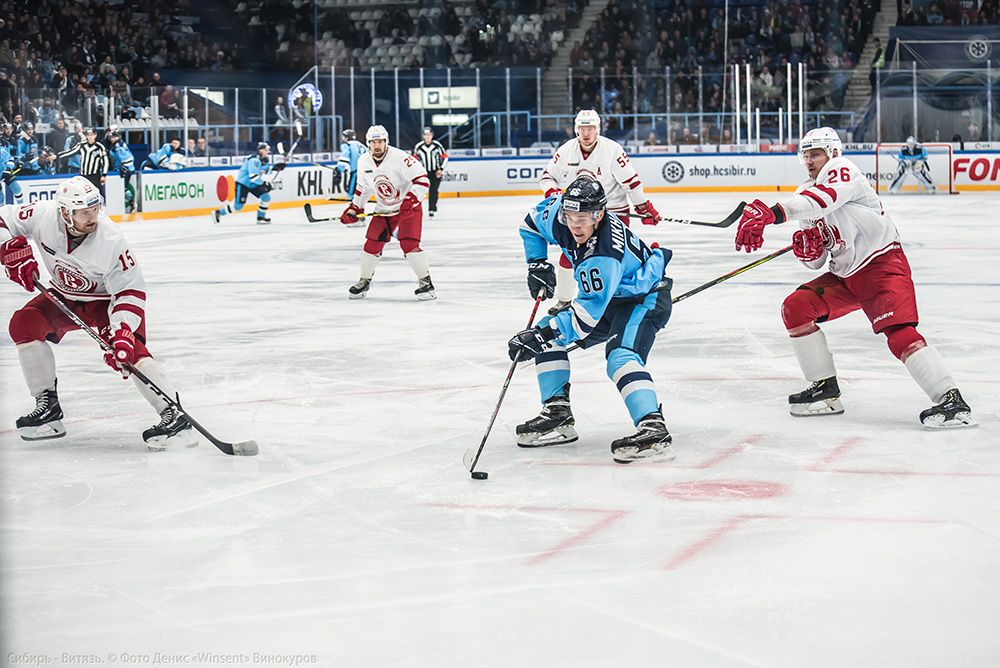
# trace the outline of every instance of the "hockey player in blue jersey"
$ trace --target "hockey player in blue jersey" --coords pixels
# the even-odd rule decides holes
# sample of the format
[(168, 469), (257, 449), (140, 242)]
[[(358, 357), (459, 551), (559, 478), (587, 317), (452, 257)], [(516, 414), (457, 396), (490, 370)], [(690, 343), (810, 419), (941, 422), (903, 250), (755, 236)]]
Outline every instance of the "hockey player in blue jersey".
[(907, 173), (912, 172), (920, 185), (924, 186), (928, 193), (935, 194), (937, 189), (931, 178), (928, 162), (929, 157), (927, 149), (923, 146), (917, 143), (914, 137), (909, 136), (905, 145), (901, 147), (897, 157), (898, 165), (896, 174), (890, 185), (890, 193), (895, 194), (899, 192)]
[(17, 157), (22, 167), (20, 174), (25, 176), (30, 175), (37, 175), (39, 171), (38, 157), (39, 147), (38, 141), (34, 134), (34, 124), (30, 122), (24, 122), (22, 126), (22, 130), (17, 142)]
[(236, 190), (233, 204), (222, 207), (214, 211), (212, 215), (215, 223), (219, 223), (222, 216), (239, 211), (243, 208), (249, 195), (253, 193), (260, 201), (256, 220), (257, 224), (270, 224), (271, 221), (267, 214), (271, 197), (269, 193), (273, 187), (270, 178), (270, 174), (282, 171), (285, 167), (285, 163), (269, 164), (269, 145), (265, 142), (259, 142), (255, 153), (244, 160), (236, 178)]
[(351, 129), (345, 129), (342, 134), (344, 141), (340, 147), (340, 156), (336, 166), (337, 170), (334, 175), (333, 190), (336, 191), (343, 181), (344, 192), (348, 198), (352, 198), (356, 185), (358, 160), (362, 154), (367, 153), (367, 147), (356, 139), (355, 131)]
[(607, 374), (617, 386), (638, 432), (614, 441), (611, 446), (614, 462), (629, 463), (639, 460), (670, 461), (675, 456), (650, 374), (644, 367), (657, 332), (665, 326), (671, 314), (670, 280), (663, 275), (672, 251), (648, 246), (615, 216), (606, 210), (607, 198), (600, 182), (582, 176), (571, 183), (565, 193), (543, 200), (526, 215), (520, 230), (528, 266), (528, 287), (533, 296), (553, 297), (556, 283), (555, 268), (547, 261), (548, 245), (557, 245), (571, 259), (580, 294), (570, 308), (541, 319), (536, 327), (517, 333), (508, 344), (512, 360), (519, 352), (521, 361), (534, 358), (543, 406), (541, 415), (517, 426), (518, 446), (536, 447), (573, 442), (578, 439), (569, 399), (570, 364), (565, 346), (575, 341), (583, 348), (606, 342)]
[(3, 185), (0, 185), (0, 206), (6, 202), (6, 188), (3, 186), (9, 187), (17, 205), (23, 203), (23, 195), (21, 187), (17, 179), (17, 174), (20, 168), (15, 158), (11, 153), (9, 147), (0, 144), (0, 167), (2, 167), (2, 179)]
[(135, 173), (134, 156), (129, 148), (117, 130), (112, 130), (107, 135), (112, 170), (117, 170), (124, 182), (126, 207), (130, 212), (134, 207), (134, 189), (131, 184), (132, 177)]
[[(141, 170), (152, 169), (167, 169), (174, 170), (179, 169), (183, 162), (183, 153), (180, 139), (174, 138), (169, 142), (162, 145), (160, 149), (148, 155), (143, 162), (141, 166)], [(174, 156), (180, 156), (176, 159)]]

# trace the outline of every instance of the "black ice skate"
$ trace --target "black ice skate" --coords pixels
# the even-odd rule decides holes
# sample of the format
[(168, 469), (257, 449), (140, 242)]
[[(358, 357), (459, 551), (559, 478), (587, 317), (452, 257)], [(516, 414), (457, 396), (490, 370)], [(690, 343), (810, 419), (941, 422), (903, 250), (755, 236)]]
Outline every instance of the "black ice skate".
[(433, 284), (429, 275), (419, 279), (418, 287), (414, 292), (418, 299), (419, 300), (431, 300), (436, 299), (436, 296)]
[(361, 299), (365, 297), (370, 287), (371, 279), (361, 278), (357, 283), (349, 288), (349, 299)]
[(256, 220), (256, 224), (261, 225), (267, 225), (271, 224), (271, 219), (268, 217), (258, 217)]
[(220, 211), (217, 209), (212, 212), (213, 222), (216, 224), (220, 223), (221, 217)]
[(66, 431), (61, 422), (63, 415), (58, 399), (57, 392), (53, 390), (45, 390), (35, 397), (36, 403), (35, 409), (29, 413), (17, 419), (16, 426), (23, 440), (31, 441), (57, 438), (65, 436)]
[(613, 460), (617, 463), (626, 464), (638, 461), (671, 461), (677, 456), (671, 447), (672, 438), (667, 429), (661, 411), (655, 411), (644, 416), (637, 426), (638, 430), (635, 434), (615, 440), (611, 445)]
[(519, 447), (541, 447), (569, 443), (577, 441), (578, 437), (574, 427), (576, 423), (571, 411), (568, 393), (554, 396), (546, 401), (540, 415), (516, 427), (517, 440)]
[(935, 430), (978, 426), (978, 422), (971, 416), (971, 409), (963, 399), (958, 389), (948, 390), (942, 398), (940, 403), (920, 413), (920, 420), (926, 428)]
[(572, 304), (572, 301), (563, 301), (559, 300), (556, 304), (549, 308), (548, 313), (550, 315), (555, 315), (570, 308)]
[(162, 450), (168, 447), (178, 446), (183, 447), (195, 447), (198, 443), (198, 438), (184, 414), (169, 406), (160, 413), (161, 421), (157, 424), (143, 432), (142, 436), (149, 450)]
[(803, 391), (788, 396), (790, 414), (794, 416), (809, 416), (842, 414), (845, 410), (839, 398), (841, 394), (836, 376), (814, 382), (810, 387)]

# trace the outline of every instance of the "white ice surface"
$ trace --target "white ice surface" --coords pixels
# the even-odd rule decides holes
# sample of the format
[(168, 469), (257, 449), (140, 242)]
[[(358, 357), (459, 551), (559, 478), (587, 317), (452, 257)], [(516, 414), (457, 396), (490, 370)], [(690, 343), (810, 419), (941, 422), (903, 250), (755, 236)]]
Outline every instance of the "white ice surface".
[[(0, 349), (0, 598), (3, 659), (41, 653), (73, 666), (61, 653), (107, 655), (188, 655), (170, 665), (222, 665), (192, 658), (198, 651), (310, 655), (322, 666), (809, 666), (994, 667), (1000, 659), (1000, 520), (998, 195), (886, 197), (912, 263), (925, 337), (939, 349), (982, 425), (976, 430), (925, 432), (916, 416), (931, 404), (859, 313), (824, 326), (839, 369), (846, 415), (797, 419), (788, 415), (785, 395), (805, 387), (778, 315), (783, 296), (813, 275), (788, 254), (677, 304), (649, 359), (678, 457), (669, 465), (613, 465), (608, 443), (633, 429), (598, 349), (573, 354), (573, 403), (581, 441), (561, 448), (525, 450), (515, 447), (514, 426), (539, 411), (532, 367), (518, 368), (480, 462), (490, 480), (472, 481), (461, 457), (481, 441), (507, 371), (506, 340), (526, 324), (531, 307), (517, 225), (534, 198), (441, 200), (439, 217), (425, 221), (425, 242), (439, 299), (420, 303), (412, 295), (417, 282), (394, 241), (387, 248), (367, 300), (348, 301), (346, 288), (356, 280), (364, 230), (306, 223), (301, 211), (272, 211), (273, 226), (256, 226), (251, 214), (232, 216), (216, 227), (206, 218), (121, 224), (147, 279), (149, 346), (169, 371), (190, 413), (221, 439), (259, 441), (259, 457), (229, 458), (207, 443), (183, 452), (150, 453), (138, 435), (157, 418), (130, 383), (115, 379), (90, 338), (75, 332), (55, 347), (67, 436), (55, 441), (24, 443), (12, 428), (16, 417), (33, 407), (8, 337)], [(733, 231), (665, 225), (637, 228), (643, 238), (671, 247), (675, 296), (789, 243), (792, 225), (768, 229), (765, 250), (751, 256), (733, 251)], [(743, 195), (657, 195), (658, 210), (677, 217), (721, 218)], [(6, 319), (28, 296), (9, 281), (0, 286), (0, 311)], [(276, 659), (232, 665), (286, 665)]]

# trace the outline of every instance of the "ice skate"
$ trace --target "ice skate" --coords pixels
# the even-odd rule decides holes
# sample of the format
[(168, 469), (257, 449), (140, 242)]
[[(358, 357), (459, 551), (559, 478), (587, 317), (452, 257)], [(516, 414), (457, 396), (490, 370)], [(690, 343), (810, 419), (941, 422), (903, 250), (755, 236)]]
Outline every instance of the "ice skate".
[(349, 299), (361, 299), (365, 297), (370, 287), (371, 279), (361, 278), (358, 282), (349, 288)]
[(23, 440), (31, 441), (57, 438), (65, 436), (66, 431), (61, 422), (63, 415), (58, 399), (56, 389), (51, 390), (45, 390), (35, 397), (36, 403), (35, 409), (29, 413), (17, 419), (16, 426)]
[(655, 411), (644, 416), (637, 426), (638, 430), (635, 434), (615, 440), (611, 445), (613, 459), (616, 463), (627, 464), (637, 461), (662, 462), (674, 460), (676, 455), (671, 446), (672, 438), (667, 429), (661, 411)]
[(169, 447), (195, 447), (198, 443), (198, 438), (186, 417), (179, 411), (169, 405), (160, 413), (161, 421), (157, 424), (143, 432), (142, 436), (147, 445), (148, 449), (154, 451), (163, 450)]
[(540, 447), (570, 443), (579, 440), (574, 427), (575, 421), (571, 411), (568, 394), (553, 396), (545, 402), (540, 415), (516, 427), (517, 440), (519, 447)]
[(436, 299), (436, 296), (433, 284), (429, 275), (419, 279), (418, 287), (414, 292), (418, 299), (419, 300), (431, 300)]
[(548, 309), (548, 315), (555, 315), (570, 308), (572, 304), (572, 301), (559, 301)]
[(920, 420), (927, 429), (937, 430), (978, 426), (978, 422), (971, 416), (971, 409), (963, 399), (958, 389), (954, 388), (946, 392), (940, 403), (925, 410), (920, 413)]
[(812, 383), (810, 387), (803, 391), (788, 396), (790, 415), (797, 416), (835, 415), (844, 413), (844, 408), (839, 398), (840, 392), (837, 380), (835, 376)]
[(221, 217), (220, 211), (217, 209), (212, 212), (212, 214), (213, 222), (216, 224), (220, 223)]
[(267, 225), (271, 224), (271, 219), (268, 217), (258, 217), (255, 222), (259, 225)]

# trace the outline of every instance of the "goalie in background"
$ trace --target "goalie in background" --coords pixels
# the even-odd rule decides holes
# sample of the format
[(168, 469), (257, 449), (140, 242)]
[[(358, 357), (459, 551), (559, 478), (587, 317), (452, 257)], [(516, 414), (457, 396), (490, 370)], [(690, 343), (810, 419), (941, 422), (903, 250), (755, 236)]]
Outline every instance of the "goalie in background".
[(918, 188), (921, 184), (929, 194), (934, 194), (938, 191), (932, 180), (928, 164), (928, 152), (921, 144), (917, 143), (914, 137), (910, 136), (906, 139), (906, 144), (901, 148), (897, 157), (898, 165), (896, 174), (889, 188), (890, 194), (897, 194), (900, 190), (907, 174), (912, 172), (918, 182)]

